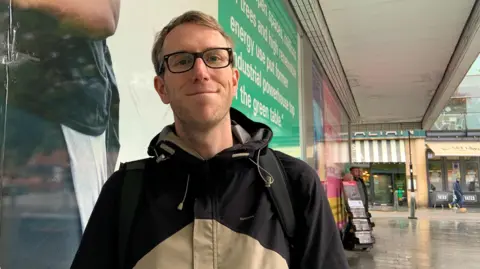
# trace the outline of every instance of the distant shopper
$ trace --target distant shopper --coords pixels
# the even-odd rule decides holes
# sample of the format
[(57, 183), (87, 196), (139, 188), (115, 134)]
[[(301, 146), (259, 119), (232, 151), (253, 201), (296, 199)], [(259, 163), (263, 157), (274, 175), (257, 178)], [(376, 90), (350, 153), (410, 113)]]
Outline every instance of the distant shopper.
[(455, 182), (453, 184), (453, 200), (449, 205), (450, 208), (454, 207), (463, 208), (464, 200), (464, 194), (461, 188), (461, 187), (458, 177)]

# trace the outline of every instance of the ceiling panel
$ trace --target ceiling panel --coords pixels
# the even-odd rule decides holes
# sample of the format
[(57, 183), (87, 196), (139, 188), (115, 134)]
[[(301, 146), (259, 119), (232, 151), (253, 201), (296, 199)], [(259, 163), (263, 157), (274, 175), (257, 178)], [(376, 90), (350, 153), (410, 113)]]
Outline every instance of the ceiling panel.
[[(333, 54), (338, 54), (339, 62), (348, 82), (347, 86), (352, 93), (359, 112), (358, 123), (421, 121), (443, 77), (458, 43), (475, 2), (471, 0), (365, 0), (358, 1), (346, 0), (318, 0), (319, 11), (315, 18), (322, 16), (325, 21), (327, 32), (333, 44)], [(316, 22), (311, 20), (311, 13), (315, 13), (315, 0), (296, 0), (294, 5), (302, 23), (317, 51), (323, 46), (328, 46), (328, 39), (319, 37), (326, 34)], [(301, 5), (308, 6), (310, 20), (298, 12)]]

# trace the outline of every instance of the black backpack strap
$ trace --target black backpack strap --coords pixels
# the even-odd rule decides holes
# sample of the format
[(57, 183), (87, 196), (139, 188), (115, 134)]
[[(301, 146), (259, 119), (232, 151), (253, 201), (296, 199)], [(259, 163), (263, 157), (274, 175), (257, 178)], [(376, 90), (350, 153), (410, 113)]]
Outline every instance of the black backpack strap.
[(142, 187), (144, 170), (148, 159), (144, 159), (121, 164), (120, 169), (123, 173), (124, 179), (121, 196), (119, 218), (119, 225), (118, 248), (119, 267), (123, 269), (125, 268), (127, 247), (129, 241), (131, 228), (139, 200)]
[(288, 177), (283, 166), (273, 150), (268, 149), (265, 155), (260, 156), (260, 165), (270, 174), (273, 179), (265, 179), (272, 184), (267, 184), (267, 189), (278, 214), (280, 221), (285, 233), (290, 241), (293, 245), (294, 240), (296, 221), (292, 200), (292, 191)]

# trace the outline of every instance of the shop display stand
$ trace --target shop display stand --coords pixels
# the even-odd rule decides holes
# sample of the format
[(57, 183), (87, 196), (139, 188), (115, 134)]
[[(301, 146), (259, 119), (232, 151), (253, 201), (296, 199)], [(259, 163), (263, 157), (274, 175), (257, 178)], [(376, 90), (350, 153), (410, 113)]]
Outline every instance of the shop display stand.
[(348, 215), (347, 224), (342, 234), (342, 240), (346, 249), (353, 250), (368, 250), (372, 248), (375, 243), (373, 232), (374, 223), (371, 220), (371, 215), (366, 209), (362, 201), (358, 187), (355, 181), (343, 181), (343, 190), (344, 205)]

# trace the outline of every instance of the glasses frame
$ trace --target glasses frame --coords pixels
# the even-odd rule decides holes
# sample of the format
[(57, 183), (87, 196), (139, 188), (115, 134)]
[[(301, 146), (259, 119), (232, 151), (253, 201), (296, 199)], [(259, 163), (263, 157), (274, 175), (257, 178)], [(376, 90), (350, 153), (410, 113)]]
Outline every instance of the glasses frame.
[[(210, 48), (202, 52), (194, 52), (180, 51), (168, 54), (164, 56), (159, 68), (158, 73), (159, 71), (159, 75), (164, 74), (165, 70), (165, 66), (172, 73), (176, 74), (188, 72), (194, 68), (196, 60), (199, 58), (203, 61), (206, 66), (212, 69), (220, 69), (225, 68), (229, 66), (233, 63), (233, 49), (228, 47), (219, 47), (217, 48)], [(192, 66), (186, 70), (185, 71), (177, 72), (172, 71), (168, 63), (168, 59), (173, 56), (180, 54), (184, 54), (186, 53), (191, 55), (194, 57)], [(219, 67), (213, 67), (206, 63), (205, 59), (203, 57), (205, 53), (212, 51), (213, 50), (223, 50), (227, 51), (228, 55), (228, 62), (225, 66)]]

